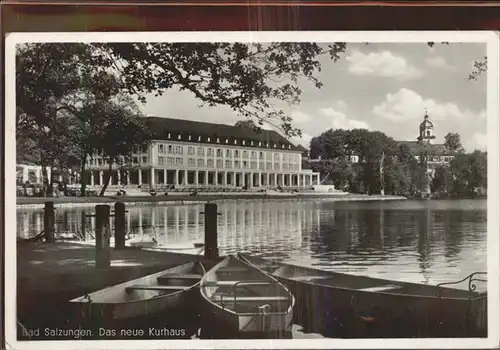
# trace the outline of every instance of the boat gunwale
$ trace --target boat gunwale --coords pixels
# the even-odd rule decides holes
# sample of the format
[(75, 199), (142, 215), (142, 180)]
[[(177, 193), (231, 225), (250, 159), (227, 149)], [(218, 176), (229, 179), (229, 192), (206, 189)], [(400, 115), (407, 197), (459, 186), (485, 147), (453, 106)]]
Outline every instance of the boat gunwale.
[[(481, 292), (463, 290), (451, 288), (434, 286), (408, 282), (401, 282), (355, 275), (345, 273), (322, 270), (317, 270), (313, 268), (282, 262), (277, 262), (277, 264), (294, 268), (296, 268), (323, 273), (330, 274), (333, 276), (325, 276), (325, 279), (332, 278), (336, 275), (354, 277), (367, 280), (378, 281), (382, 281), (390, 283), (397, 283), (405, 287), (434, 287), (437, 291), (442, 290), (461, 291), (459, 292), (470, 293), (470, 297), (444, 297), (437, 295), (429, 295), (407, 294), (384, 291), (376, 292), (340, 286), (329, 285), (320, 282), (295, 280), (291, 277), (274, 275), (274, 273), (268, 273), (277, 278), (285, 279), (294, 283), (298, 283), (312, 285), (327, 288), (358, 293), (371, 294), (377, 294), (398, 297), (402, 297), (419, 298), (456, 301), (469, 301), (487, 298), (487, 291)], [(258, 257), (250, 257), (247, 261), (251, 263), (252, 259), (261, 260), (264, 262), (271, 262), (273, 261)], [(248, 255), (240, 253), (237, 253), (246, 260)]]
[(262, 314), (258, 313), (239, 313), (231, 309), (224, 308), (224, 307), (216, 303), (211, 299), (208, 296), (205, 291), (206, 287), (214, 287), (209, 285), (205, 287), (204, 283), (205, 278), (211, 270), (215, 271), (222, 266), (219, 266), (228, 259), (234, 259), (241, 263), (245, 265), (250, 269), (255, 269), (262, 274), (285, 290), (290, 298), (287, 300), (290, 300), (289, 306), (285, 312), (273, 313), (266, 313), (266, 315), (287, 315), (293, 312), (293, 308), (295, 305), (295, 297), (287, 287), (277, 279), (273, 276), (267, 273), (256, 266), (244, 260), (240, 259), (237, 255), (233, 256), (230, 255), (220, 261), (208, 271), (202, 279), (200, 285), (200, 293), (205, 300), (209, 302), (209, 304), (221, 310), (229, 313), (238, 317), (253, 316), (258, 316)]
[[(197, 260), (195, 261), (191, 261), (184, 264), (176, 265), (162, 271), (118, 284), (101, 289), (88, 294), (72, 299), (68, 302), (75, 303), (97, 305), (101, 306), (112, 305), (120, 305), (140, 303), (150, 300), (154, 300), (166, 298), (171, 298), (182, 293), (186, 293), (198, 287), (203, 277), (206, 273), (205, 267), (201, 261)], [(177, 267), (179, 267), (193, 263), (193, 270), (198, 264), (202, 270), (202, 278), (194, 284), (186, 287), (189, 287), (172, 293), (159, 295), (148, 298), (127, 301), (109, 302), (104, 302), (89, 300), (88, 297), (92, 297), (93, 294), (100, 293), (116, 288), (123, 288), (125, 290), (130, 283), (130, 285), (147, 277), (158, 277)]]

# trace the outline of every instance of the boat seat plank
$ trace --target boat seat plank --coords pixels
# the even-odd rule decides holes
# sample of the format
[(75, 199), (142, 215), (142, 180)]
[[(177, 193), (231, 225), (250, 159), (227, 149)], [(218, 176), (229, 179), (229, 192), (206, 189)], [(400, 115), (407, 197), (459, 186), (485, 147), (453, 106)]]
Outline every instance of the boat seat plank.
[(288, 277), (292, 280), (301, 281), (312, 281), (320, 279), (325, 279), (325, 276), (294, 276), (292, 277)]
[(216, 270), (216, 272), (252, 272), (252, 270), (248, 268), (244, 267), (231, 266), (227, 266), (225, 267), (221, 267)]
[(277, 269), (281, 267), (280, 265), (260, 265), (262, 266), (257, 266), (261, 269)]
[(378, 292), (391, 290), (400, 289), (401, 287), (402, 286), (394, 285), (387, 285), (383, 286), (378, 286), (366, 288), (358, 289), (359, 291), (374, 292)]
[(233, 296), (217, 296), (212, 298), (212, 300), (216, 302), (218, 301), (229, 302), (233, 301), (240, 302), (244, 302), (263, 301), (261, 302), (270, 301), (284, 301), (289, 300), (289, 298), (285, 296), (236, 296), (236, 298)]
[(234, 285), (243, 287), (246, 286), (267, 285), (272, 285), (276, 283), (272, 281), (250, 281), (246, 282), (244, 281), (228, 280), (226, 281), (213, 281), (207, 282), (203, 285), (206, 286), (234, 286)]
[(171, 280), (190, 280), (197, 281), (201, 280), (202, 276), (201, 275), (193, 274), (173, 274), (171, 275), (168, 274), (157, 277), (157, 281), (160, 283), (165, 282)]
[(186, 290), (190, 288), (191, 287), (179, 286), (161, 286), (141, 285), (132, 285), (134, 286), (126, 287), (127, 292), (128, 291), (139, 290), (164, 290), (177, 291)]
[(164, 274), (159, 277), (171, 278), (190, 279), (201, 279), (203, 276), (200, 274)]

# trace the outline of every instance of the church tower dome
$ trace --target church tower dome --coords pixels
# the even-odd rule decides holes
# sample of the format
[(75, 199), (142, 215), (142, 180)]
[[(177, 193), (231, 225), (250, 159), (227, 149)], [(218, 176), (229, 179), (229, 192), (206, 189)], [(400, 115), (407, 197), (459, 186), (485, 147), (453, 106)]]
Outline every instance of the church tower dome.
[(420, 124), (419, 129), (419, 137), (416, 139), (420, 142), (424, 142), (430, 144), (435, 137), (433, 134), (434, 125), (433, 124), (429, 119), (429, 117), (426, 110), (423, 122)]

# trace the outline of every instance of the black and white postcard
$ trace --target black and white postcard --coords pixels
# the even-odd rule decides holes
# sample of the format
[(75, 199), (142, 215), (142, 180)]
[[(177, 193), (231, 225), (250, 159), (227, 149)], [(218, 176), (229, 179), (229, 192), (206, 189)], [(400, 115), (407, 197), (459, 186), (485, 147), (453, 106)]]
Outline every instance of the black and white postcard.
[(498, 222), (499, 134), (499, 34), (491, 32), (393, 32), (258, 32), (10, 33), (6, 39), (6, 100), (5, 133), (6, 306), (5, 323), (7, 344), (14, 349), (259, 348), (488, 348), (499, 343), (499, 226)]

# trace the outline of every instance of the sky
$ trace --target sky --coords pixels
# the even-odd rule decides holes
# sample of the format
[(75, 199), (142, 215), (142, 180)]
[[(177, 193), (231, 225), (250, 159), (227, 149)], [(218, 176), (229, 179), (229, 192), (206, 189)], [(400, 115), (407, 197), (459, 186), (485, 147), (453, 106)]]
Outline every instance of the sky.
[[(327, 57), (321, 58), (322, 70), (317, 76), (324, 85), (319, 90), (309, 82), (299, 84), (303, 91), (300, 104), (284, 107), (283, 111), (292, 117), (294, 127), (301, 129), (303, 136), (290, 139), (294, 143), (309, 147), (310, 139), (330, 129), (341, 129), (363, 128), (380, 131), (397, 140), (415, 141), (418, 135), (418, 128), (426, 109), (434, 125), (435, 143), (443, 143), (445, 135), (449, 132), (458, 133), (466, 150), (486, 150), (486, 75), (476, 81), (467, 81), (467, 76), (472, 70), (474, 61), (483, 59), (486, 55), (486, 44), (468, 43), (437, 44), (432, 48), (424, 43), (380, 43), (358, 44), (348, 44), (346, 52), (339, 61), (333, 62)], [(231, 125), (242, 118), (228, 108), (222, 107), (200, 107), (200, 102), (189, 92), (180, 92), (171, 88), (161, 97), (148, 96), (147, 103), (141, 107), (145, 114), (166, 117), (227, 124)]]

